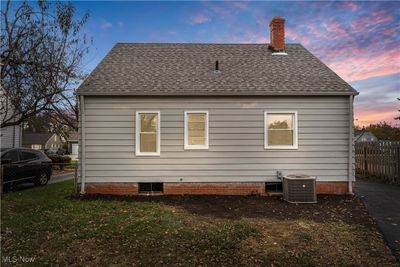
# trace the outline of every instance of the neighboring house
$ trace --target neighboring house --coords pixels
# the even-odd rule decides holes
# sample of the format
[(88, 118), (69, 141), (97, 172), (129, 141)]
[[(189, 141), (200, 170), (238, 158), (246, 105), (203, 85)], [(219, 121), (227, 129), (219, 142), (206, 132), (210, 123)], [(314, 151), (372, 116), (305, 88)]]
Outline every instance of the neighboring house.
[(356, 133), (355, 134), (354, 142), (356, 143), (365, 142), (374, 142), (378, 141), (378, 139), (374, 134), (370, 132), (365, 130), (366, 129), (362, 129), (362, 130)]
[(69, 137), (67, 138), (67, 142), (68, 152), (70, 155), (75, 157), (75, 159), (78, 155), (78, 145), (79, 137), (78, 132), (71, 132), (70, 134), (69, 132)]
[[(9, 148), (20, 147), (21, 145), (21, 127), (20, 125), (16, 125), (14, 126), (10, 126), (2, 128), (0, 128), (0, 144), (1, 148)], [(14, 105), (13, 107), (6, 97), (3, 91), (4, 90), (0, 90), (0, 110), (1, 114), (0, 118), (3, 122), (6, 119), (11, 119), (14, 114)]]
[(353, 163), (353, 97), (359, 93), (301, 45), (284, 43), (284, 20), (276, 16), (271, 23), (271, 44), (166, 44), (144, 43), (117, 43), (79, 88), (81, 140), (81, 193), (132, 194), (150, 190), (161, 191), (165, 194), (265, 194), (268, 183), (280, 181), (277, 173), (288, 174), (305, 174), (317, 176), (317, 193), (332, 193), (339, 194), (351, 192), (354, 180)]
[(61, 148), (62, 146), (62, 141), (60, 137), (56, 134), (52, 133), (23, 133), (22, 136), (22, 146), (25, 147), (39, 150), (43, 150), (55, 147), (57, 148)]
[(11, 148), (20, 147), (21, 145), (21, 129), (20, 125), (15, 125), (17, 126), (12, 126), (1, 128), (0, 127), (1, 148)]

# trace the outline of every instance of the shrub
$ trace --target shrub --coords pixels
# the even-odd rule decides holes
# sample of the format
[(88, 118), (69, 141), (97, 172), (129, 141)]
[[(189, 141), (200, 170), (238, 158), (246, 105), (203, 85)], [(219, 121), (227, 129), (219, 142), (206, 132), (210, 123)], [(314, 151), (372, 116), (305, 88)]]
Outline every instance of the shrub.
[(71, 157), (67, 156), (59, 155), (48, 155), (48, 156), (52, 161), (54, 167), (54, 165), (58, 165), (60, 169), (63, 169), (64, 166), (70, 164), (71, 162)]

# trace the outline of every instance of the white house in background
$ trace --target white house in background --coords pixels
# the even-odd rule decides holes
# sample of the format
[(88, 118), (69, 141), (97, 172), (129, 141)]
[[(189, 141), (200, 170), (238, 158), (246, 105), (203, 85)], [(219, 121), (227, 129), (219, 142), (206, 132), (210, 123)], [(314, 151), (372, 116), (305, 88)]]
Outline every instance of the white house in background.
[(79, 140), (79, 136), (78, 132), (74, 132), (76, 131), (70, 133), (68, 139), (67, 137), (67, 142), (68, 152), (73, 160), (77, 159), (78, 155), (78, 149), (79, 143), (78, 145)]
[(20, 147), (21, 145), (21, 129), (20, 125), (15, 125), (17, 126), (9, 126), (4, 128), (0, 128), (0, 138), (1, 148), (11, 148)]
[(117, 43), (78, 89), (80, 100), (81, 193), (136, 194), (147, 191), (159, 191), (165, 194), (269, 194), (269, 185), (280, 181), (277, 173), (313, 175), (317, 177), (317, 192), (340, 194), (351, 192), (354, 180), (353, 163), (353, 97), (358, 94), (355, 90), (300, 44), (284, 44), (284, 19), (275, 16), (270, 25), (271, 44), (183, 44)]
[(61, 148), (63, 144), (62, 139), (57, 134), (51, 133), (23, 133), (22, 138), (22, 146), (25, 147), (34, 149), (39, 150), (43, 150), (51, 148)]
[[(21, 145), (21, 127), (20, 125), (16, 125), (14, 126), (10, 126), (2, 128), (0, 128), (0, 144), (1, 148), (11, 148), (20, 147)], [(11, 105), (10, 101), (6, 98), (3, 90), (0, 90), (0, 119), (3, 121), (10, 118), (15, 119), (10, 116), (12, 116), (14, 107)]]
[(354, 142), (356, 143), (367, 142), (377, 142), (378, 140), (378, 138), (372, 133), (368, 131), (363, 128), (363, 129), (355, 134)]

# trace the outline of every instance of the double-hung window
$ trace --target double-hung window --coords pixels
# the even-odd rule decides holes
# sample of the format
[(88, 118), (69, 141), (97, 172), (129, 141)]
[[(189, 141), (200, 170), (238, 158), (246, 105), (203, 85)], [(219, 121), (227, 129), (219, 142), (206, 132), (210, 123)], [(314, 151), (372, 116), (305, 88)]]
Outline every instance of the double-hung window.
[(208, 111), (186, 111), (184, 114), (184, 149), (208, 149), (209, 145), (209, 136), (208, 138), (209, 130), (208, 115)]
[(160, 111), (136, 111), (136, 155), (141, 156), (156, 156), (160, 155)]
[(297, 111), (266, 111), (264, 119), (265, 130), (264, 135), (265, 149), (298, 149), (297, 126)]

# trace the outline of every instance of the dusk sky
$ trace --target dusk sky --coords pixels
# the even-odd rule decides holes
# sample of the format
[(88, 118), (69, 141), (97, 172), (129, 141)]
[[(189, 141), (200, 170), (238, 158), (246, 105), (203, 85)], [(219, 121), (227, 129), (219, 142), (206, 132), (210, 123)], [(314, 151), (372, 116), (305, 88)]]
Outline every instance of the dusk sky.
[(395, 99), (400, 96), (400, 2), (230, 2), (103, 2), (92, 1), (88, 2), (74, 2), (79, 15), (90, 9), (91, 17), (85, 28), (86, 33), (93, 37), (93, 47), (85, 62), (87, 70), (91, 71), (113, 46), (117, 42), (154, 42), (239, 43), (269, 43), (268, 25), (273, 16), (280, 16), (286, 19), (286, 43), (301, 43), (351, 85), (360, 92), (355, 101), (355, 124), (362, 125), (386, 121), (395, 126), (400, 126), (399, 122), (392, 119), (398, 115), (400, 102)]

